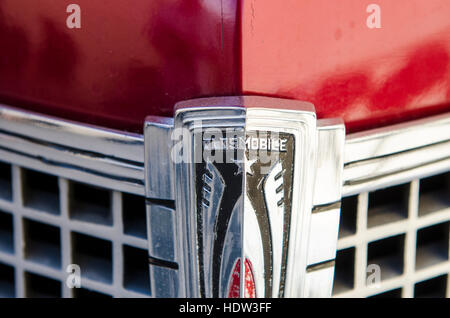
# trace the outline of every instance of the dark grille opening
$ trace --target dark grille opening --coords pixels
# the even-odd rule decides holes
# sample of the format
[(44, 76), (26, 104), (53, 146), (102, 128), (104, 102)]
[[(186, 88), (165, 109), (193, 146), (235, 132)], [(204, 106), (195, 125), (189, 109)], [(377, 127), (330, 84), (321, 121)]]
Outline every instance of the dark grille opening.
[(383, 239), (369, 243), (368, 248), (368, 256), (367, 265), (374, 264), (379, 266), (381, 271), (381, 280), (385, 280), (393, 277), (401, 275), (403, 273), (404, 255), (404, 247), (405, 235), (400, 235), (396, 236)]
[(72, 242), (73, 246), (72, 251), (72, 255), (73, 263), (79, 265), (81, 270), (81, 278), (86, 277), (90, 279), (112, 284), (112, 242), (78, 233), (72, 233)]
[(59, 228), (45, 224), (40, 223), (26, 219), (23, 220), (24, 234), (24, 254), (26, 259), (48, 266), (59, 269), (61, 266), (61, 253), (60, 232)]
[(83, 288), (74, 288), (73, 291), (73, 297), (76, 298), (111, 298), (112, 296), (105, 294), (101, 293), (91, 290)]
[(42, 276), (27, 272), (25, 274), (25, 296), (29, 298), (57, 298), (61, 297), (61, 282)]
[(355, 248), (350, 248), (346, 249), (337, 251), (335, 270), (335, 275), (333, 289), (333, 294), (337, 294), (353, 289), (354, 285), (354, 274)]
[(401, 298), (402, 296), (402, 289), (400, 288), (398, 289), (391, 290), (381, 293), (380, 293), (370, 297), (368, 298)]
[(9, 298), (15, 297), (15, 288), (14, 267), (13, 267), (0, 263), (0, 297)]
[(367, 222), (369, 228), (398, 221), (408, 217), (408, 208), (409, 184), (406, 184), (384, 189), (369, 193), (368, 219)]
[(14, 253), (14, 249), (13, 228), (13, 218), (12, 214), (1, 211), (0, 212), (0, 251), (3, 252), (10, 253)]
[(146, 209), (145, 198), (134, 195), (124, 193), (122, 196), (122, 214), (123, 218), (124, 230), (125, 234), (131, 235), (146, 239), (147, 238), (146, 215)]
[(0, 163), (0, 199), (8, 200), (11, 201), (12, 199), (12, 182), (11, 165), (1, 162)]
[(342, 198), (341, 205), (340, 223), (339, 228), (339, 238), (340, 238), (352, 235), (356, 233), (357, 212), (358, 196), (352, 196), (350, 197)]
[(448, 173), (425, 178), (420, 180), (419, 210), (419, 216), (423, 216), (432, 213), (445, 209), (447, 209), (450, 205), (450, 173)]
[(69, 209), (70, 218), (82, 221), (111, 226), (113, 223), (111, 197), (111, 191), (96, 187), (76, 182), (70, 182), (69, 195), (70, 204)]
[(416, 298), (445, 298), (446, 296), (447, 275), (442, 275), (432, 279), (420, 282), (415, 284), (414, 295)]
[(124, 260), (124, 287), (127, 289), (142, 293), (149, 295), (150, 293), (149, 266), (148, 261), (148, 251), (146, 250), (136, 248), (129, 246), (125, 245), (123, 246)]
[(449, 238), (450, 222), (447, 222), (421, 229), (417, 233), (417, 239), (416, 262), (416, 269), (422, 269), (448, 260), (449, 256), (448, 254), (449, 250)]
[(57, 215), (60, 215), (59, 192), (58, 178), (50, 175), (27, 169), (23, 169), (23, 197), (24, 205), (33, 209)]

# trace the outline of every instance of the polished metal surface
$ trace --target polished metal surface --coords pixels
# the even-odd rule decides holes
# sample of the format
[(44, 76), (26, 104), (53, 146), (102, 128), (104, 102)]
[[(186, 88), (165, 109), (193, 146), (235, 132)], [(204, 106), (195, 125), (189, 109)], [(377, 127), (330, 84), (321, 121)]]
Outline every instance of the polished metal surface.
[(67, 178), (117, 190), (141, 195), (145, 194), (144, 183), (144, 140), (142, 135), (133, 134), (79, 124), (32, 113), (5, 106), (0, 104), (0, 157), (8, 161), (13, 162), (25, 167), (47, 172)]
[(337, 243), (340, 218), (340, 203), (341, 197), (345, 139), (345, 126), (341, 119), (327, 119), (317, 121), (318, 152), (316, 163), (316, 170), (313, 200), (314, 206), (312, 210), (309, 236), (308, 257), (307, 263), (309, 271), (307, 271), (305, 287), (306, 292), (305, 297), (329, 297), (332, 292), (332, 284), (334, 276), (334, 260), (336, 256), (336, 247)]
[[(224, 297), (222, 286), (228, 279), (225, 274), (235, 262), (235, 258), (227, 257), (231, 252), (233, 257), (239, 256), (241, 252), (239, 248), (241, 222), (232, 222), (232, 215), (240, 212), (242, 188), (238, 181), (243, 179), (236, 173), (243, 170), (239, 162), (220, 163), (226, 157), (225, 153), (219, 154), (216, 161), (203, 159), (204, 154), (208, 150), (207, 146), (215, 147), (215, 140), (224, 134), (226, 129), (231, 129), (234, 134), (243, 132), (245, 117), (244, 109), (239, 107), (222, 107), (219, 100), (217, 105), (211, 108), (207, 108), (198, 103), (179, 105), (176, 112), (174, 131), (175, 135), (174, 146), (174, 155), (175, 169), (177, 224), (177, 255), (179, 262), (179, 283), (180, 287), (178, 296), (195, 297)], [(228, 232), (231, 236), (231, 241), (227, 240)], [(211, 135), (208, 129), (214, 130)], [(214, 190), (213, 185), (219, 186)], [(221, 148), (219, 143), (218, 153)]]
[(376, 158), (396, 153), (404, 152), (408, 150), (415, 149), (443, 142), (450, 139), (450, 113), (445, 113), (440, 115), (434, 116), (390, 126), (374, 129), (348, 135), (346, 140), (345, 159), (345, 163), (347, 163)]
[[(303, 251), (308, 250), (306, 275), (302, 282), (296, 285), (298, 293), (305, 296), (324, 297), (331, 295), (332, 285), (325, 283), (333, 281), (333, 271), (335, 264), (337, 237), (340, 214), (340, 204), (341, 196), (348, 196), (353, 194), (408, 182), (415, 178), (433, 175), (449, 170), (449, 114), (439, 116), (367, 132), (345, 136), (345, 129), (341, 121), (330, 119), (317, 121), (317, 154), (314, 160), (314, 192), (308, 195), (312, 197), (310, 221), (308, 222), (309, 239), (302, 239), (300, 244), (307, 244)], [(255, 213), (251, 209), (245, 208), (243, 225), (245, 258), (252, 260), (241, 269), (241, 276), (245, 276), (246, 266), (250, 266), (256, 295), (266, 295), (267, 289), (260, 282), (265, 280), (265, 273), (269, 269), (275, 273), (270, 288), (271, 296), (277, 296), (279, 291), (274, 287), (280, 283), (279, 268), (283, 268), (278, 259), (284, 253), (274, 246), (271, 254), (274, 260), (268, 268), (263, 267), (268, 256), (264, 256), (265, 244), (264, 233), (270, 232), (271, 239), (275, 245), (282, 240), (280, 233), (284, 231), (279, 214), (280, 206), (275, 207), (274, 202), (280, 202), (285, 194), (284, 190), (275, 193), (265, 190), (262, 201), (268, 202), (268, 223), (273, 227), (263, 228)], [(264, 98), (247, 107), (246, 114), (245, 131), (251, 131), (253, 117), (258, 115), (256, 104), (268, 105)], [(261, 183), (262, 187), (282, 189), (282, 183), (279, 179), (269, 178)], [(254, 162), (246, 157), (244, 166), (247, 174)], [(217, 99), (210, 101), (204, 100), (199, 102), (203, 107), (210, 102), (213, 106), (217, 106)], [(270, 118), (263, 121), (262, 127), (266, 122), (276, 121), (275, 111)], [(246, 195), (243, 207), (248, 207), (253, 205)], [(285, 127), (284, 123), (277, 122), (274, 127)], [(208, 114), (200, 114), (199, 119), (209, 118)], [(248, 291), (241, 289), (241, 295), (249, 295)], [(212, 127), (220, 121), (216, 117), (215, 122), (207, 127)], [(276, 171), (276, 164), (268, 173)], [(253, 239), (245, 240), (246, 233)], [(220, 295), (226, 295), (223, 287)], [(233, 108), (240, 103), (232, 102)], [(251, 180), (246, 177), (246, 185)], [(304, 189), (301, 195), (306, 195)], [(273, 230), (278, 225), (279, 230)], [(302, 259), (297, 255), (296, 260)], [(292, 279), (287, 282), (297, 281)]]
[[(423, 239), (418, 233), (429, 227), (443, 227), (449, 220), (448, 192), (429, 192), (429, 180), (444, 180), (450, 169), (450, 113), (345, 136), (344, 124), (338, 119), (316, 120), (312, 104), (260, 97), (245, 96), (194, 100), (179, 103), (176, 118), (147, 117), (143, 136), (75, 123), (26, 112), (7, 106), (0, 106), (0, 161), (13, 166), (11, 189), (4, 188), (4, 198), (0, 198), (0, 209), (14, 213), (14, 220), (25, 218), (58, 227), (90, 234), (115, 241), (116, 230), (109, 229), (110, 219), (99, 219), (96, 211), (72, 210), (72, 205), (60, 209), (69, 216), (55, 217), (51, 214), (31, 212), (47, 207), (39, 202), (36, 206), (25, 198), (30, 190), (22, 171), (34, 170), (58, 177), (63, 205), (71, 201), (73, 183), (77, 181), (113, 192), (114, 229), (128, 231), (125, 214), (119, 214), (122, 198), (131, 195), (147, 198), (145, 220), (148, 236), (148, 258), (152, 297), (230, 297), (234, 296), (257, 297), (329, 297), (332, 291), (335, 296), (368, 296), (402, 287), (401, 296), (410, 297), (420, 294), (415, 286), (423, 280), (445, 275), (446, 260), (440, 261), (425, 247), (419, 247)], [(372, 242), (405, 235), (405, 268), (400, 276), (382, 281), (380, 291), (364, 287), (364, 269), (369, 265)], [(385, 188), (396, 188), (403, 184), (408, 185), (409, 204), (406, 215), (388, 206), (378, 207), (375, 193)], [(12, 258), (0, 249), (0, 258), (12, 266), (23, 264), (23, 269), (62, 279), (58, 271), (34, 265), (32, 259)], [(355, 260), (354, 289), (342, 287), (340, 260), (353, 248)], [(87, 280), (87, 287), (116, 296), (134, 294), (114, 283), (117, 292), (92, 280)], [(352, 218), (356, 231), (345, 235), (349, 219), (347, 198), (358, 197), (357, 211)], [(120, 243), (141, 249), (147, 240), (133, 238), (127, 234), (118, 236)], [(292, 161), (289, 168), (289, 157), (278, 139), (293, 136)], [(120, 250), (115, 246), (114, 262), (118, 262), (131, 247)], [(428, 257), (439, 265), (422, 268)], [(218, 158), (233, 159), (231, 164), (217, 163)], [(128, 278), (117, 278), (120, 272), (114, 272), (114, 279), (128, 283)], [(263, 173), (252, 181), (256, 167)], [(130, 266), (113, 271), (131, 272)], [(15, 236), (26, 231), (15, 227)], [(25, 295), (26, 290), (18, 288), (17, 295)], [(16, 282), (27, 280), (19, 275)], [(116, 223), (118, 218), (123, 219), (123, 225)], [(223, 156), (214, 150), (224, 150)], [(72, 295), (64, 290), (63, 296)], [(335, 265), (338, 277), (334, 277)]]
[(147, 203), (147, 222), (149, 249), (149, 256), (161, 260), (173, 262), (176, 262), (175, 253), (175, 244), (176, 240), (175, 231), (175, 219), (176, 217), (174, 209), (161, 205), (153, 203)]
[(343, 195), (347, 196), (365, 191), (409, 181), (418, 178), (450, 170), (450, 113), (440, 115), (392, 126), (367, 131), (348, 135), (346, 139)]
[[(249, 199), (244, 209), (254, 209), (262, 235), (264, 262), (264, 268), (253, 268), (255, 272), (263, 271), (266, 284), (265, 292), (256, 297), (301, 297), (305, 294), (304, 285), (304, 280), (306, 268), (308, 239), (311, 212), (316, 152), (316, 122), (314, 110), (312, 104), (298, 102), (295, 112), (288, 107), (276, 109), (277, 99), (266, 101), (267, 105), (256, 106), (248, 109), (246, 116), (246, 125), (247, 135), (258, 132), (257, 136), (261, 139), (268, 136), (282, 140), (286, 140), (284, 153), (280, 145), (279, 152), (273, 151), (267, 157), (269, 162), (264, 164), (264, 149), (260, 146), (257, 153), (247, 158), (252, 163), (246, 171), (247, 195)], [(244, 232), (244, 242), (255, 240), (252, 232)], [(270, 168), (266, 171), (262, 169), (267, 163)], [(263, 182), (263, 189), (256, 186)], [(282, 218), (277, 222), (276, 215)], [(256, 286), (262, 282), (256, 281)], [(251, 154), (252, 148), (247, 151)], [(279, 179), (274, 180), (280, 174)], [(250, 257), (244, 254), (246, 258)]]
[[(440, 115), (401, 124), (348, 135), (345, 148), (344, 185), (342, 189), (343, 201), (340, 226), (333, 297), (369, 297), (373, 296), (392, 297), (450, 297), (449, 245), (450, 219), (450, 113)], [(379, 280), (371, 284), (368, 278), (379, 273)]]
[(179, 275), (176, 241), (176, 213), (173, 208), (156, 203), (147, 202), (147, 226), (149, 250), (148, 249), (149, 261), (150, 280), (152, 292), (152, 297), (160, 298), (175, 297), (179, 294), (178, 275)]
[[(333, 297), (369, 297), (373, 296), (410, 298), (415, 297), (450, 297), (450, 248), (449, 244), (450, 222), (450, 170), (445, 173), (438, 174), (389, 187), (361, 193), (342, 199), (341, 219), (346, 220), (340, 224)], [(371, 276), (377, 280), (370, 280)]]
[(171, 139), (173, 128), (173, 118), (148, 116), (144, 125), (145, 143), (145, 172), (146, 183), (145, 181), (146, 193), (149, 198), (153, 198), (169, 200), (174, 200), (174, 165), (170, 159), (173, 141)]
[[(65, 298), (90, 296), (147, 298), (152, 295), (149, 279), (148, 258), (148, 245), (146, 237), (145, 224), (145, 199), (141, 196), (134, 195), (105, 188), (100, 188), (59, 176), (36, 172), (13, 163), (5, 165), (4, 157), (0, 156), (1, 167), (9, 170), (11, 174), (7, 184), (0, 182), (0, 217), (1, 223), (0, 246), (0, 297), (38, 297)], [(80, 265), (81, 288), (70, 288), (66, 283), (70, 277), (70, 264)], [(11, 196), (7, 197), (2, 196), (10, 185)]]
[[(333, 266), (328, 266), (327, 275), (323, 275), (319, 263), (334, 260), (339, 220), (339, 206), (345, 132), (342, 121), (320, 121), (317, 128), (314, 107), (309, 103), (259, 97), (244, 96), (193, 100), (178, 103), (173, 127), (159, 118), (149, 118), (146, 127), (147, 196), (174, 201), (176, 220), (175, 230), (167, 229), (164, 233), (177, 233), (174, 257), (151, 252), (158, 250), (154, 243), (162, 241), (163, 233), (150, 244), (151, 268), (157, 264), (171, 268), (172, 277), (178, 282), (170, 289), (176, 293), (163, 295), (173, 297), (187, 296), (192, 297), (301, 297), (309, 295), (325, 297), (331, 295)], [(170, 153), (171, 169), (168, 162), (160, 163), (153, 153), (155, 148), (161, 149), (164, 154)], [(161, 172), (174, 170), (173, 189), (169, 185), (170, 177)], [(152, 213), (156, 206), (150, 202), (148, 212)], [(153, 232), (151, 219), (148, 224), (149, 233)], [(327, 180), (315, 182), (316, 175)], [(321, 210), (317, 217), (312, 211)], [(312, 225), (315, 233), (309, 233)]]
[(346, 142), (345, 126), (343, 121), (339, 119), (322, 119), (317, 122), (318, 153), (316, 165), (315, 188), (313, 200), (314, 205), (319, 205), (329, 204), (340, 200), (342, 188), (342, 173), (344, 162), (344, 149)]

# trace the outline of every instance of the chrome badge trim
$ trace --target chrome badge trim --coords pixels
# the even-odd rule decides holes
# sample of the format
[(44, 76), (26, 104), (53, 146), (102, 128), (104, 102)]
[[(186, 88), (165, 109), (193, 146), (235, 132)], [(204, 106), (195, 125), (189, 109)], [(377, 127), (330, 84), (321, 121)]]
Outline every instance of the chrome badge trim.
[[(312, 294), (308, 289), (316, 288), (307, 282), (307, 274), (314, 266), (308, 262), (309, 241), (313, 203), (319, 135), (314, 108), (310, 103), (272, 98), (243, 96), (239, 97), (209, 98), (186, 101), (177, 104), (173, 127), (154, 119), (146, 125), (146, 135), (166, 136), (170, 131), (172, 148), (168, 151), (164, 141), (154, 141), (169, 152), (173, 165), (174, 189), (167, 188), (165, 178), (146, 187), (148, 197), (159, 191), (167, 200), (173, 198), (175, 203), (175, 257), (169, 261), (177, 265), (170, 270), (176, 275), (176, 287), (166, 289), (162, 295), (173, 297), (302, 297)], [(338, 223), (335, 213), (330, 221), (333, 229), (330, 242), (322, 242), (325, 248), (324, 255), (335, 255)], [(321, 288), (326, 285), (325, 292), (312, 293), (317, 296), (331, 296), (332, 276), (327, 275), (325, 283), (321, 278)], [(345, 131), (341, 123), (330, 130)], [(339, 181), (343, 166), (336, 168)], [(332, 153), (343, 150), (343, 147), (333, 147)], [(167, 289), (177, 291), (168, 296)]]
[[(245, 249), (244, 257), (249, 258), (251, 264), (255, 263), (252, 270), (255, 277), (264, 277), (255, 281), (256, 297), (302, 297), (304, 292), (303, 288), (305, 275), (300, 275), (306, 271), (307, 248), (309, 231), (310, 213), (312, 206), (312, 187), (307, 184), (313, 184), (315, 166), (316, 120), (312, 105), (307, 103), (297, 103), (296, 110), (275, 108), (276, 104), (270, 105), (274, 108), (264, 107), (253, 107), (248, 109), (246, 120), (247, 137), (259, 136), (259, 147), (256, 151), (251, 142), (247, 144), (246, 155), (246, 193), (244, 225), (244, 244), (259, 239), (253, 234), (259, 232), (263, 250), (263, 258), (256, 256), (253, 248)], [(265, 151), (266, 147), (261, 147), (262, 141), (266, 139), (279, 144), (276, 150)], [(249, 224), (256, 224), (250, 221), (247, 226), (247, 219), (251, 219), (253, 212), (256, 216), (258, 228), (251, 229)], [(264, 280), (264, 288), (260, 286)], [(271, 100), (274, 104), (277, 100)]]
[[(178, 243), (180, 266), (180, 280), (184, 282), (185, 289), (183, 297), (225, 297), (219, 286), (228, 282), (223, 273), (235, 263), (235, 258), (240, 255), (239, 246), (241, 231), (241, 224), (239, 216), (242, 196), (242, 164), (239, 160), (239, 151), (233, 147), (220, 154), (222, 145), (218, 139), (227, 134), (244, 134), (245, 113), (243, 108), (229, 107), (219, 107), (207, 108), (201, 107), (178, 108), (175, 117), (174, 138), (174, 148), (171, 154), (175, 165), (175, 171)], [(223, 162), (226, 156), (233, 155), (235, 159), (227, 163)], [(225, 245), (227, 234), (232, 236), (231, 242)], [(232, 222), (232, 214), (237, 214), (237, 222)], [(208, 152), (209, 156), (203, 157), (204, 153)], [(214, 160), (211, 156), (217, 154)]]

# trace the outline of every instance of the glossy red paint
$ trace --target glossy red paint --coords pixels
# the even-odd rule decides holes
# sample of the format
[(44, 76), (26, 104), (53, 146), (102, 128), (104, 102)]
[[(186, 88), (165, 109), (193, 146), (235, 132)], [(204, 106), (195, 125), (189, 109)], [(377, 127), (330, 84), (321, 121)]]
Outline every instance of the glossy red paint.
[[(361, 0), (307, 0), (261, 1), (243, 1), (242, 14), (242, 87), (244, 93), (257, 94), (306, 100), (314, 104), (319, 118), (328, 117), (340, 117), (345, 120), (348, 131), (355, 131), (450, 110), (449, 88), (450, 84), (450, 7), (447, 0), (379, 0), (375, 1)], [(370, 3), (379, 4), (381, 11), (381, 29), (368, 29), (366, 22), (370, 14), (366, 10)]]
[[(107, 1), (77, 0), (0, 0), (0, 102), (69, 119), (134, 131), (142, 131), (143, 121), (147, 115), (172, 115), (175, 102), (195, 97), (221, 95), (235, 95), (240, 93), (239, 48), (239, 24), (236, 16), (238, 12), (236, 1), (204, 0), (111, 0)], [(81, 29), (67, 29), (66, 24), (66, 6), (76, 2), (81, 8)]]
[[(147, 0), (113, 0), (109, 1), (71, 0), (41, 0), (37, 3), (26, 0), (0, 0), (0, 101), (23, 108), (74, 120), (139, 132), (147, 115), (171, 116), (175, 102), (196, 97), (253, 94), (297, 99), (313, 102), (319, 117), (343, 117), (350, 132), (450, 110), (450, 7), (447, 0), (345, 0)], [(82, 10), (82, 29), (68, 29), (65, 25), (69, 3), (78, 3)], [(381, 6), (381, 29), (369, 29), (366, 25), (367, 7), (372, 2)]]

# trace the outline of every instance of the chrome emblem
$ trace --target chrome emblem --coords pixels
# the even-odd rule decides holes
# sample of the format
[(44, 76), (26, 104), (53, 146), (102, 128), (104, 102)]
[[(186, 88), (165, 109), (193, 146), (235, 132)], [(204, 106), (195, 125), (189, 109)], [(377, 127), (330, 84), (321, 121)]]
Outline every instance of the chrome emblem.
[[(315, 243), (309, 241), (311, 225), (315, 223), (312, 214), (314, 205), (322, 201), (313, 202), (315, 183), (318, 133), (319, 129), (312, 104), (302, 102), (260, 97), (247, 97), (243, 96), (193, 100), (177, 104), (173, 128), (170, 129), (174, 187), (172, 191), (175, 201), (175, 228), (174, 243), (176, 254), (171, 262), (176, 264), (171, 271), (156, 272), (177, 297), (303, 297), (309, 295), (316, 276), (309, 275), (310, 268), (323, 268), (310, 262), (308, 252)], [(169, 135), (166, 126), (155, 124), (147, 131), (161, 137)], [(333, 146), (337, 139), (335, 131), (342, 131), (339, 125), (322, 135)], [(320, 274), (320, 286), (329, 286), (332, 281), (332, 272), (326, 272), (326, 282)], [(332, 247), (337, 239), (333, 233), (329, 237)]]
[[(240, 236), (240, 231), (231, 223), (233, 213), (238, 213), (237, 209), (242, 196), (242, 170), (236, 162), (225, 162), (226, 158), (217, 158), (215, 163), (210, 157), (206, 157), (201, 163), (195, 163), (195, 169), (197, 206), (196, 210), (198, 255), (200, 290), (200, 297), (217, 297), (221, 295), (220, 290), (221, 282), (230, 270), (231, 263), (235, 263), (235, 259), (240, 256), (232, 249), (225, 251), (228, 247), (226, 243), (227, 235)], [(207, 138), (202, 130), (201, 135), (201, 144), (194, 148), (203, 150), (218, 138)], [(237, 149), (231, 149), (235, 158)], [(211, 151), (219, 151), (217, 144), (215, 149)]]
[[(252, 220), (244, 231), (245, 242), (250, 241), (249, 248), (245, 249), (248, 258), (254, 261), (255, 265), (253, 270), (264, 282), (264, 286), (258, 286), (259, 294), (268, 297), (282, 297), (284, 293), (284, 288), (287, 259), (287, 251), (291, 214), (292, 185), (294, 150), (294, 138), (291, 134), (275, 133), (277, 137), (273, 138), (274, 132), (251, 131), (246, 134), (250, 136), (255, 136), (251, 139), (263, 141), (263, 149), (254, 147), (246, 147), (246, 158), (249, 163), (246, 172), (246, 195), (247, 199), (245, 207), (244, 225), (247, 218)], [(277, 150), (268, 150), (263, 157), (259, 152), (267, 150), (267, 145), (278, 143)], [(264, 157), (271, 158), (267, 163), (262, 162)], [(255, 242), (259, 240), (259, 248), (254, 248)], [(265, 135), (264, 139), (256, 136)]]

